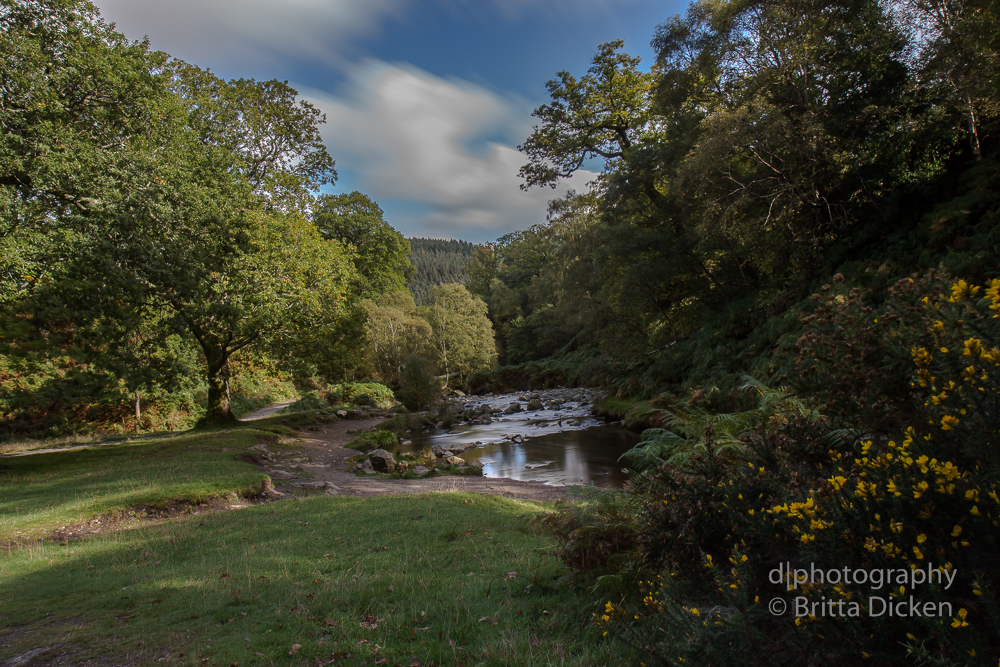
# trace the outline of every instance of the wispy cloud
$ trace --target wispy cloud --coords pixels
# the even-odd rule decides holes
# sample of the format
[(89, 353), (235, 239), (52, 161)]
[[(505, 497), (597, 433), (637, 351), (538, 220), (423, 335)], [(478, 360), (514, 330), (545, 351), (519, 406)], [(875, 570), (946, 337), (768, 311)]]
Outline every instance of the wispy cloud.
[[(457, 235), (460, 230), (468, 230), (469, 236), (480, 237), (487, 233), (500, 234), (544, 220), (548, 200), (567, 189), (521, 191), (517, 172), (526, 159), (513, 146), (531, 132), (530, 106), (525, 102), (458, 79), (444, 79), (413, 67), (368, 60), (351, 74), (351, 85), (343, 97), (312, 90), (300, 91), (328, 115), (323, 138), (340, 166), (356, 172), (366, 192), (378, 200), (402, 200), (421, 203), (429, 212), (417, 218), (391, 221), (412, 234), (435, 235)], [(582, 190), (595, 174), (583, 171), (568, 185)]]
[(133, 38), (150, 37), (153, 47), (189, 61), (214, 68), (273, 63), (286, 58), (312, 58), (331, 63), (338, 63), (352, 42), (376, 29), (386, 16), (396, 14), (407, 4), (405, 0), (255, 0), (95, 0), (105, 19), (116, 22), (120, 31)]

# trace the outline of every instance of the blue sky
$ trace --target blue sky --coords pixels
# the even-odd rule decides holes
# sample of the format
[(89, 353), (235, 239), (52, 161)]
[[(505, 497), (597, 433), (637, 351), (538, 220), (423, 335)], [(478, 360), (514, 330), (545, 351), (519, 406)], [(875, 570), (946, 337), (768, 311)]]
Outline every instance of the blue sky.
[(286, 80), (328, 115), (323, 136), (341, 175), (332, 192), (364, 191), (384, 208), (387, 220), (407, 236), (451, 237), (480, 242), (545, 220), (546, 201), (572, 187), (582, 191), (593, 173), (581, 173), (563, 188), (521, 192), (516, 171), (525, 161), (516, 148), (532, 130), (531, 110), (547, 101), (544, 84), (560, 70), (583, 75), (599, 43), (624, 38), (628, 53), (641, 56), (646, 67), (654, 61), (649, 42), (657, 25), (686, 7), (687, 2), (671, 0), (289, 0), (95, 0), (103, 16), (131, 38), (149, 37), (153, 48), (210, 69), (220, 76)]

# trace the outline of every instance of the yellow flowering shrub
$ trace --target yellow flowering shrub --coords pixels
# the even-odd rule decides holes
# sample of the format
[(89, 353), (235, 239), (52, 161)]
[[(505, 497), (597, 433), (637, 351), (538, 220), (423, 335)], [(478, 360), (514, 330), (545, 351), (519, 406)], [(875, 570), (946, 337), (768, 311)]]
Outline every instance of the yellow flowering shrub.
[[(893, 351), (887, 378), (903, 384), (877, 409), (850, 410), (851, 401), (877, 391), (878, 354), (872, 349), (854, 359), (864, 378), (854, 396), (829, 394), (839, 414), (803, 413), (778, 415), (740, 438), (742, 446), (716, 455), (711, 448), (680, 466), (665, 465), (635, 481), (644, 506), (632, 566), (639, 575), (631, 595), (614, 601), (615, 614), (598, 613), (595, 622), (647, 651), (653, 662), (675, 665), (760, 664), (841, 665), (851, 660), (874, 665), (995, 665), (1000, 651), (1000, 614), (996, 589), (1000, 576), (1000, 414), (1000, 280), (982, 286), (934, 275), (897, 284), (878, 309), (828, 310), (806, 335), (840, 328), (840, 338), (807, 337), (809, 350), (841, 355), (857, 322), (892, 321), (895, 334), (875, 329), (863, 335)], [(775, 584), (774, 573), (780, 563), (796, 568), (842, 569), (935, 574), (918, 585), (887, 581), (875, 591), (869, 582), (812, 582), (787, 590), (787, 579)], [(936, 611), (932, 614), (872, 615), (881, 605)], [(819, 360), (809, 372), (842, 372), (844, 392), (850, 388), (847, 373), (828, 360)], [(791, 613), (800, 598), (818, 604), (803, 614)], [(836, 615), (855, 604), (856, 616)], [(774, 614), (775, 599), (785, 606), (785, 613)]]

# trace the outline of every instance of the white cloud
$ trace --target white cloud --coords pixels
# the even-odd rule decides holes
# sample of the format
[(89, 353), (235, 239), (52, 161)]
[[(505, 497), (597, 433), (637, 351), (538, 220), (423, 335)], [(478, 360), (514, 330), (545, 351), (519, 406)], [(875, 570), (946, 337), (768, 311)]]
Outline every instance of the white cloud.
[(105, 20), (116, 22), (119, 30), (134, 39), (149, 35), (153, 48), (166, 51), (179, 58), (217, 68), (238, 65), (273, 63), (289, 57), (334, 61), (343, 53), (345, 44), (375, 29), (385, 16), (395, 13), (405, 4), (405, 0), (231, 0), (95, 0)]
[[(458, 79), (443, 79), (411, 66), (392, 65), (379, 61), (368, 61), (353, 71), (350, 88), (344, 96), (336, 97), (317, 91), (304, 90), (301, 94), (327, 113), (328, 123), (323, 129), (325, 142), (341, 168), (356, 172), (366, 193), (375, 198), (419, 202), (431, 211), (419, 219), (390, 221), (408, 233), (461, 236), (463, 230), (502, 233), (544, 221), (548, 200), (565, 192), (567, 186), (554, 191), (547, 188), (521, 192), (518, 171), (526, 158), (513, 147), (531, 132), (530, 105)], [(568, 185), (582, 191), (595, 174), (591, 172), (580, 172)]]

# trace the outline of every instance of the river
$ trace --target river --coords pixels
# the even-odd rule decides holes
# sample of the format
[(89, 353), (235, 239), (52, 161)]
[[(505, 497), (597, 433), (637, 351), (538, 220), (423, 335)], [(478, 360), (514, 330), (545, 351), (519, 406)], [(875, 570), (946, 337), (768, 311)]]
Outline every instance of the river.
[[(469, 463), (479, 460), (484, 464), (484, 474), (489, 477), (535, 480), (557, 485), (592, 484), (600, 487), (620, 488), (628, 478), (627, 462), (618, 459), (639, 441), (640, 435), (619, 426), (605, 424), (590, 413), (594, 392), (586, 389), (554, 389), (542, 391), (463, 398), (453, 402), (452, 409), (461, 411), (462, 419), (446, 429), (442, 424), (411, 432), (408, 436), (414, 449), (430, 446), (465, 450), (456, 454)], [(514, 403), (520, 408), (514, 412)]]

